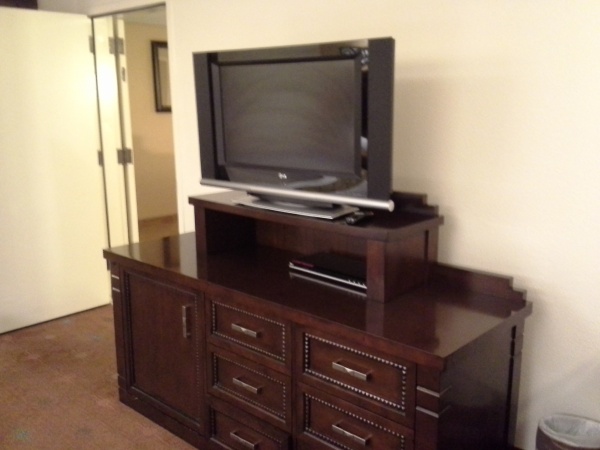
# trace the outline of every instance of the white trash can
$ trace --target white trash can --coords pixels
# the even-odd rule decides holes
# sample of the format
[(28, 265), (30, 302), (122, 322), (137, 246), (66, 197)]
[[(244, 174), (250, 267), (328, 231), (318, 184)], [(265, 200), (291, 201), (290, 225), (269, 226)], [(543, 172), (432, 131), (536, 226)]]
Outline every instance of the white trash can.
[(536, 450), (577, 450), (581, 449), (594, 450), (600, 450), (600, 422), (578, 416), (563, 414), (556, 414), (543, 418), (539, 423), (536, 438)]

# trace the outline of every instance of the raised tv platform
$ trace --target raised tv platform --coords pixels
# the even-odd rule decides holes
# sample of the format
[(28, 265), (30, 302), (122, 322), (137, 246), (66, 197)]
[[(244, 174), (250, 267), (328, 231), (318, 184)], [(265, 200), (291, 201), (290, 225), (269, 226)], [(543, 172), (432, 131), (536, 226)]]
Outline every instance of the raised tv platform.
[(428, 265), (436, 260), (438, 229), (443, 220), (437, 213), (437, 209), (426, 204), (424, 196), (394, 193), (391, 198), (396, 206), (394, 212), (376, 210), (369, 221), (359, 226), (348, 226), (344, 219), (325, 221), (245, 207), (236, 204), (241, 194), (235, 191), (189, 198), (195, 209), (198, 254), (215, 253), (265, 247), (289, 251), (295, 258), (318, 253), (337, 253), (364, 261), (366, 276), (367, 296), (371, 301), (386, 302), (399, 294), (421, 284), (427, 279)]

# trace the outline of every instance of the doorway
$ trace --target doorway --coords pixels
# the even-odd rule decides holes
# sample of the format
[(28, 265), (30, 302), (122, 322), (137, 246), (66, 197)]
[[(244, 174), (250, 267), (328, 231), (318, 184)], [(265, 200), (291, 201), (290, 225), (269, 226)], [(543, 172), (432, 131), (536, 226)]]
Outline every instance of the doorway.
[[(166, 15), (166, 9), (164, 5), (117, 13), (110, 16), (94, 18), (95, 39), (97, 44), (102, 34), (106, 31), (110, 56), (107, 60), (111, 68), (105, 71), (114, 75), (116, 86), (117, 102), (110, 102), (104, 96), (111, 89), (101, 89), (102, 49), (96, 49), (97, 67), (99, 79), (100, 126), (103, 137), (103, 146), (109, 225), (112, 246), (160, 238), (178, 233), (178, 225), (173, 138), (170, 104), (165, 108), (165, 99), (169, 100), (168, 69), (168, 51), (160, 54), (163, 71), (160, 86), (162, 93), (161, 108), (157, 103), (156, 52), (157, 42), (164, 49), (168, 49)], [(125, 218), (120, 225), (110, 218), (119, 216)], [(115, 151), (111, 143), (117, 145), (116, 157), (111, 156)], [(127, 224), (127, 231), (123, 234), (122, 223)], [(115, 189), (116, 184), (122, 185), (123, 189)]]

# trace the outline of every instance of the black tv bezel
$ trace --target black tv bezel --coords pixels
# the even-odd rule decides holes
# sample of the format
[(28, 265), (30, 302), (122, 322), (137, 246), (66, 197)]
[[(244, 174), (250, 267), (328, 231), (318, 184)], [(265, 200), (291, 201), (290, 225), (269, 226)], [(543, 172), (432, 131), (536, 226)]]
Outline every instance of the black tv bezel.
[(198, 127), (200, 144), (201, 184), (264, 193), (265, 189), (259, 186), (232, 182), (219, 173), (217, 131), (215, 104), (213, 96), (214, 82), (211, 71), (214, 64), (240, 63), (267, 60), (284, 60), (291, 61), (314, 59), (322, 46), (338, 46), (351, 47), (357, 42), (367, 42), (369, 53), (369, 69), (367, 103), (367, 117), (369, 133), (369, 148), (366, 197), (345, 197), (336, 193), (325, 195), (315, 194), (311, 192), (269, 188), (265, 191), (274, 191), (274, 195), (296, 199), (315, 200), (315, 195), (333, 203), (388, 209), (394, 209), (389, 197), (392, 191), (392, 160), (394, 61), (394, 38), (375, 38), (348, 41), (310, 44), (306, 45), (240, 50), (231, 50), (193, 53)]

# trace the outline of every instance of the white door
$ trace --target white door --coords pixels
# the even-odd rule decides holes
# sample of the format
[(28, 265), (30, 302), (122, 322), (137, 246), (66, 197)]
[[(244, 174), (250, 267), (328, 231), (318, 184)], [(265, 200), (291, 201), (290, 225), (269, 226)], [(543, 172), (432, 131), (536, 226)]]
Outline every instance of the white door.
[[(93, 19), (93, 29), (97, 79), (98, 83), (99, 121), (101, 137), (101, 143), (105, 182), (106, 204), (108, 214), (109, 246), (124, 245), (138, 241), (138, 227), (135, 176), (133, 163), (132, 137), (129, 107), (126, 57), (119, 42), (124, 33), (122, 20), (108, 16)], [(131, 162), (126, 158), (127, 152), (131, 154)]]
[(89, 50), (90, 19), (84, 16), (0, 7), (0, 101), (0, 333), (30, 325), (109, 303), (110, 295), (105, 262), (102, 257), (102, 248), (108, 244), (101, 168), (97, 156), (99, 142), (93, 55)]

